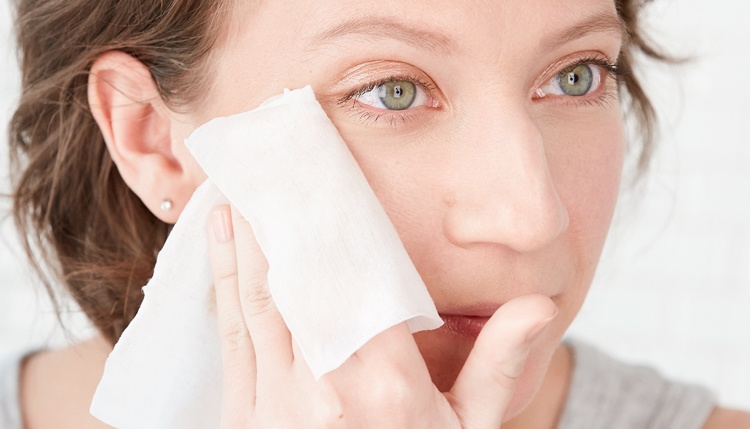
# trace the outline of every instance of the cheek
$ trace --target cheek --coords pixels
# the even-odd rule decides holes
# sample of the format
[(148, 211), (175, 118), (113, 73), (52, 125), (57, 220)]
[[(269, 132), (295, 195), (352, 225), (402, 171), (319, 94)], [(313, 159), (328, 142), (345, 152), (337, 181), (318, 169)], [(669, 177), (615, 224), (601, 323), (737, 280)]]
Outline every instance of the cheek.
[(440, 187), (436, 177), (440, 176), (444, 162), (436, 149), (437, 143), (443, 140), (436, 131), (426, 129), (398, 132), (369, 129), (340, 118), (335, 112), (328, 112), (340, 133), (401, 237), (402, 241), (410, 242), (417, 237), (426, 237), (437, 238), (434, 233), (440, 230), (439, 219)]
[(624, 152), (624, 136), (619, 109), (585, 126), (550, 129), (545, 130), (545, 148), (552, 177), (557, 191), (569, 215), (569, 226), (565, 233), (561, 251), (567, 253), (573, 275), (569, 278), (567, 290), (557, 298), (561, 312), (554, 324), (554, 338), (561, 337), (580, 309), (595, 273), (611, 222), (619, 192)]
[(423, 128), (418, 132), (387, 133), (368, 130), (346, 121), (333, 120), (391, 221), (411, 259), (434, 299), (438, 299), (441, 292), (447, 292), (440, 285), (447, 284), (444, 270), (455, 265), (455, 249), (446, 239), (443, 233), (443, 215), (446, 209), (444, 176), (447, 168), (444, 150), (440, 150), (440, 143), (445, 141), (445, 134), (441, 135), (439, 127)]
[(618, 108), (604, 119), (583, 126), (564, 130), (557, 129), (545, 136), (545, 148), (547, 152), (550, 171), (558, 193), (568, 211), (570, 222), (567, 235), (578, 252), (579, 263), (588, 266), (595, 265), (607, 234), (619, 191), (623, 160), (624, 143), (623, 130)]

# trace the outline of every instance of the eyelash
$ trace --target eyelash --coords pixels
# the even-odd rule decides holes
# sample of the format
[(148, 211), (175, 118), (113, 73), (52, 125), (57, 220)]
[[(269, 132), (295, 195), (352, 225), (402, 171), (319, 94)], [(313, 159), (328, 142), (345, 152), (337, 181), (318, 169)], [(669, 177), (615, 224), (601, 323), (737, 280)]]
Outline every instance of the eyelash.
[(353, 101), (351, 107), (353, 116), (357, 116), (363, 123), (375, 123), (382, 118), (387, 119), (390, 125), (394, 127), (400, 122), (405, 123), (417, 116), (412, 113), (408, 113), (410, 109), (402, 111), (392, 111), (384, 110), (376, 112), (373, 110), (361, 108), (356, 98), (360, 97), (366, 93), (371, 91), (380, 86), (393, 81), (406, 81), (414, 83), (422, 90), (429, 94), (435, 90), (436, 86), (422, 78), (411, 74), (394, 74), (370, 83), (346, 95), (338, 100), (336, 103), (343, 107), (350, 101)]
[[(429, 94), (436, 89), (435, 85), (418, 76), (407, 74), (394, 74), (370, 83), (340, 98), (336, 103), (343, 107), (351, 101), (351, 113), (364, 123), (369, 122), (373, 124), (383, 118), (387, 119), (390, 125), (394, 127), (399, 123), (405, 123), (415, 118), (416, 114), (408, 113), (411, 109), (400, 111), (391, 111), (385, 110), (377, 111), (360, 107), (357, 98), (373, 90), (381, 85), (394, 81), (408, 81), (414, 83), (422, 90)], [(581, 58), (563, 66), (559, 63), (550, 66), (548, 70), (556, 69), (558, 71), (545, 81), (553, 79), (563, 71), (570, 70), (582, 65), (591, 65), (600, 67), (605, 73), (608, 79), (612, 79), (619, 84), (626, 75), (617, 64), (598, 56), (590, 56)], [(586, 95), (577, 97), (573, 96), (559, 96), (551, 95), (546, 97), (565, 99), (564, 104), (575, 107), (583, 105), (596, 105), (605, 108), (613, 98), (613, 91), (605, 87), (604, 91), (592, 99)], [(601, 83), (606, 86), (606, 81)]]
[[(624, 70), (615, 63), (603, 58), (599, 56), (587, 56), (566, 64), (562, 67), (560, 62), (549, 67), (548, 70), (558, 70), (553, 75), (544, 82), (554, 79), (561, 73), (567, 71), (572, 70), (581, 65), (591, 65), (600, 67), (605, 73), (608, 79), (612, 79), (619, 85), (626, 76)], [(606, 85), (606, 81), (603, 81), (604, 90), (599, 94), (592, 98), (588, 95), (580, 96), (568, 96), (550, 95), (554, 98), (563, 99), (562, 103), (566, 105), (574, 107), (595, 105), (601, 107), (608, 107), (609, 103), (613, 101), (615, 93)]]

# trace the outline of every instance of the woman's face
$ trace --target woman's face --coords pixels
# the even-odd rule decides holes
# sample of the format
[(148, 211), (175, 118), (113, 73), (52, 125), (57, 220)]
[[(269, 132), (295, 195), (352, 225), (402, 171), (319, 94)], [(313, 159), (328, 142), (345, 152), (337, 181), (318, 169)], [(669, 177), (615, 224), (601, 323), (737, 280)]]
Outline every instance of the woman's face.
[[(564, 3), (552, 0), (497, 1), (415, 0), (340, 0), (294, 1), (276, 0), (264, 2), (240, 1), (235, 5), (227, 32), (214, 53), (214, 88), (192, 121), (197, 125), (213, 117), (247, 111), (286, 88), (299, 88), (311, 83), (318, 99), (342, 135), (389, 216), (442, 315), (488, 316), (500, 305), (519, 295), (539, 293), (551, 296), (561, 311), (556, 319), (535, 344), (509, 413), (513, 414), (528, 402), (545, 374), (551, 354), (582, 303), (594, 273), (616, 201), (623, 156), (623, 133), (615, 79), (608, 75), (607, 64), (615, 64), (623, 39), (613, 0), (586, 0)], [(448, 327), (415, 335), (436, 385), (444, 391), (450, 388), (473, 344), (472, 325), (467, 318), (453, 317)]]

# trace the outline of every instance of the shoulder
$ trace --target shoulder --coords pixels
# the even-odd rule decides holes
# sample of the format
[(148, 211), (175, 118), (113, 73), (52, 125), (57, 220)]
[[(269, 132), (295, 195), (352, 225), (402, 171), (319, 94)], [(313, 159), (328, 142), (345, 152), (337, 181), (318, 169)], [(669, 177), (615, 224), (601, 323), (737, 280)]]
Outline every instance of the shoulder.
[(28, 429), (40, 429), (56, 427), (75, 427), (85, 429), (108, 428), (89, 414), (89, 407), (92, 397), (103, 371), (105, 361), (111, 349), (102, 338), (97, 337), (62, 349), (41, 352), (28, 358), (21, 370), (20, 383), (21, 408), (25, 425)]
[(561, 428), (573, 428), (586, 427), (616, 429), (625, 429), (649, 427), (654, 428), (666, 428), (697, 429), (702, 427), (716, 406), (713, 394), (703, 387), (679, 382), (666, 378), (652, 368), (646, 366), (629, 364), (615, 359), (588, 345), (570, 340), (572, 346), (574, 365), (566, 407), (563, 414)]
[(739, 429), (750, 429), (750, 412), (745, 412), (743, 411), (716, 407), (712, 412), (703, 429), (724, 429), (728, 428)]

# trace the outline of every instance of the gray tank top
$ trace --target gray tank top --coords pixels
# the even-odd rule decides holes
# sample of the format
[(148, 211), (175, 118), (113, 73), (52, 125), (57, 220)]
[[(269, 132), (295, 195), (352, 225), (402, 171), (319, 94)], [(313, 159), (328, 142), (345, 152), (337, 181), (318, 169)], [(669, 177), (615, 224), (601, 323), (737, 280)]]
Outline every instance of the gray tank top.
[(617, 361), (588, 345), (575, 341), (568, 341), (574, 354), (574, 370), (566, 404), (558, 429), (701, 429), (715, 406), (713, 395), (702, 387), (667, 380), (651, 368), (630, 365)]
[[(652, 369), (624, 364), (607, 356), (590, 346), (571, 340), (570, 344), (575, 356), (574, 370), (567, 402), (558, 429), (701, 429), (715, 404), (711, 393), (700, 387), (673, 382), (663, 378)], [(30, 352), (26, 351), (8, 356), (0, 360), (0, 429), (23, 429), (19, 401), (19, 371), (21, 360)]]

